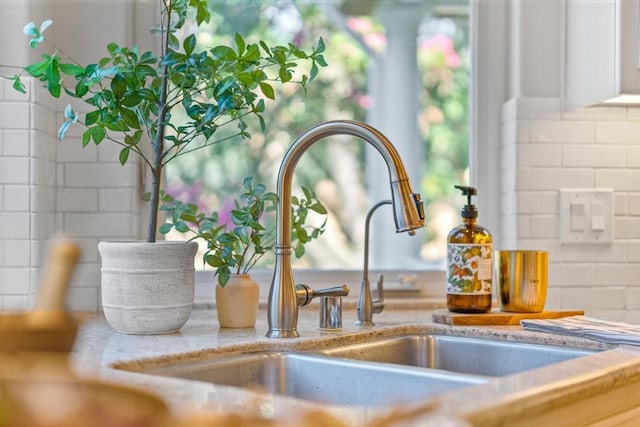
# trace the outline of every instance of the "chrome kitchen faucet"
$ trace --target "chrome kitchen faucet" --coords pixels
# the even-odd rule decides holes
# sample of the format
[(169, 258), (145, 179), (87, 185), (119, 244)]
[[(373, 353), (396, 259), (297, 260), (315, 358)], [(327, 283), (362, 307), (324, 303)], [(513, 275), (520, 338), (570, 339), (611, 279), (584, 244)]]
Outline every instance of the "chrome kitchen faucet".
[(275, 253), (276, 259), (274, 273), (270, 288), (268, 307), (268, 320), (269, 330), (265, 336), (275, 338), (291, 338), (300, 336), (297, 330), (299, 298), (292, 271), (291, 262), (291, 193), (294, 170), (299, 160), (306, 150), (321, 139), (335, 135), (348, 135), (356, 137), (372, 145), (383, 157), (389, 171), (396, 232), (409, 232), (425, 226), (423, 203), (419, 194), (413, 192), (404, 166), (396, 149), (384, 135), (371, 126), (353, 121), (332, 121), (317, 125), (300, 134), (285, 154), (279, 170), (277, 181), (277, 193), (278, 197)]

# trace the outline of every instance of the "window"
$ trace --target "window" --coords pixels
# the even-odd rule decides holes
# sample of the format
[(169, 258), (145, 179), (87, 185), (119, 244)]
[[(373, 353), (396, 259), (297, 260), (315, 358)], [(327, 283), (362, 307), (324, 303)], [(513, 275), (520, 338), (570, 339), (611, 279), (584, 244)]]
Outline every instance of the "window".
[[(238, 0), (212, 3), (214, 17), (207, 32), (200, 31), (198, 39), (202, 47), (217, 44), (233, 44), (233, 34), (237, 31), (250, 42), (262, 39), (285, 44), (291, 42), (310, 48), (322, 36), (327, 47), (326, 58), (329, 66), (322, 69), (306, 95), (295, 85), (286, 86), (276, 93), (276, 102), (268, 103), (265, 115), (267, 129), (263, 135), (255, 122), (250, 140), (225, 141), (215, 145), (206, 153), (198, 152), (174, 161), (167, 169), (167, 191), (181, 199), (196, 203), (204, 210), (226, 209), (239, 192), (244, 176), (251, 176), (274, 191), (277, 172), (284, 153), (296, 136), (311, 126), (327, 120), (347, 119), (367, 122), (381, 129), (399, 149), (405, 163), (416, 163), (409, 167), (414, 190), (421, 192), (426, 203), (427, 229), (411, 240), (411, 261), (388, 258), (399, 252), (396, 247), (388, 254), (373, 255), (371, 267), (393, 265), (414, 268), (441, 267), (445, 254), (447, 233), (458, 221), (460, 198), (454, 193), (453, 184), (468, 182), (467, 117), (469, 70), (467, 7), (427, 8), (422, 4), (410, 5), (420, 10), (418, 15), (392, 7), (394, 1), (378, 2), (391, 8), (380, 19), (367, 15), (368, 10), (355, 10), (353, 15), (345, 14), (338, 3), (308, 1), (297, 3), (279, 1), (259, 2)], [(329, 210), (327, 230), (321, 238), (307, 246), (307, 254), (295, 263), (297, 268), (358, 269), (362, 264), (364, 221), (368, 209), (380, 199), (389, 197), (387, 170), (372, 160), (364, 142), (334, 137), (315, 145), (304, 155), (296, 169), (295, 189), (303, 185), (313, 189)], [(409, 81), (389, 81), (389, 70), (396, 70), (404, 60), (394, 47), (394, 55), (388, 55), (392, 35), (394, 19), (400, 19), (398, 28), (410, 32), (401, 37), (412, 37), (416, 48), (402, 53), (413, 62), (409, 70), (415, 78), (415, 86)], [(406, 126), (393, 122), (381, 107), (385, 102), (392, 111), (401, 107), (413, 112), (407, 121), (415, 126), (415, 135), (395, 141), (393, 135), (406, 133)], [(375, 221), (373, 234), (383, 241), (395, 234), (393, 228), (385, 230)], [(376, 217), (391, 217), (390, 208), (382, 208)], [(415, 18), (414, 28), (401, 20)], [(392, 83), (406, 93), (401, 98)], [(372, 247), (380, 246), (372, 236)], [(265, 258), (263, 262), (270, 266), (272, 261)], [(403, 127), (398, 134), (394, 126)]]

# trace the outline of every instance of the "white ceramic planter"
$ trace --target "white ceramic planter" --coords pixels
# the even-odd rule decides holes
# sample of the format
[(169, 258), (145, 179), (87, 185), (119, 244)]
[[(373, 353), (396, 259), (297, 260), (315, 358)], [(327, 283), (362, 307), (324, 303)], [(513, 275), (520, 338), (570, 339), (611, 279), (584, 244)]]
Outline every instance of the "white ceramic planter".
[(102, 304), (106, 320), (118, 332), (129, 334), (163, 334), (176, 332), (187, 322), (193, 306), (195, 279), (194, 258), (198, 245), (194, 242), (174, 242), (160, 241), (155, 243), (133, 242), (99, 242), (98, 247), (102, 260)]
[(251, 328), (255, 327), (258, 312), (259, 302), (259, 286), (249, 275), (243, 274), (238, 275), (232, 274), (224, 288), (216, 284), (216, 305), (218, 320), (221, 328)]

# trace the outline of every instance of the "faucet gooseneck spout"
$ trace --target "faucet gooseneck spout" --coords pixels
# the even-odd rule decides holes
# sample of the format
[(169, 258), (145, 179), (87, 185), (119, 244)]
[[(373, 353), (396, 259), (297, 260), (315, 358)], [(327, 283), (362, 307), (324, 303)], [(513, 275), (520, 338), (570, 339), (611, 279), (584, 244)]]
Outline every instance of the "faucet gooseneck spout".
[(297, 337), (298, 301), (291, 265), (291, 193), (294, 170), (299, 160), (306, 150), (321, 139), (335, 135), (350, 135), (363, 140), (372, 145), (382, 156), (387, 166), (389, 174), (395, 223), (397, 232), (407, 231), (411, 233), (416, 229), (424, 227), (424, 211), (420, 195), (413, 192), (404, 166), (396, 149), (383, 134), (371, 126), (353, 121), (333, 121), (320, 124), (302, 133), (291, 145), (284, 157), (279, 170), (277, 182), (277, 194), (279, 198), (277, 208), (276, 243), (275, 247), (276, 263), (269, 293), (268, 312), (268, 330), (267, 337), (280, 338), (288, 338)]

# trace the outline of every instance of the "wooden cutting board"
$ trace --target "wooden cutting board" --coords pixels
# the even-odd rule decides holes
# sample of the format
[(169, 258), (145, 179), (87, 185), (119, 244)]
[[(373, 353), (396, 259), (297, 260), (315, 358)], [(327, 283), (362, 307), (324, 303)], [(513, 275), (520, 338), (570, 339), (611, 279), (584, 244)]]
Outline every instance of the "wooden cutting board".
[(476, 314), (454, 313), (445, 309), (435, 311), (432, 315), (433, 322), (450, 325), (519, 325), (521, 319), (551, 319), (579, 315), (584, 315), (584, 310), (578, 310), (543, 311), (539, 313), (523, 313), (503, 312), (498, 309), (494, 309), (488, 313)]

